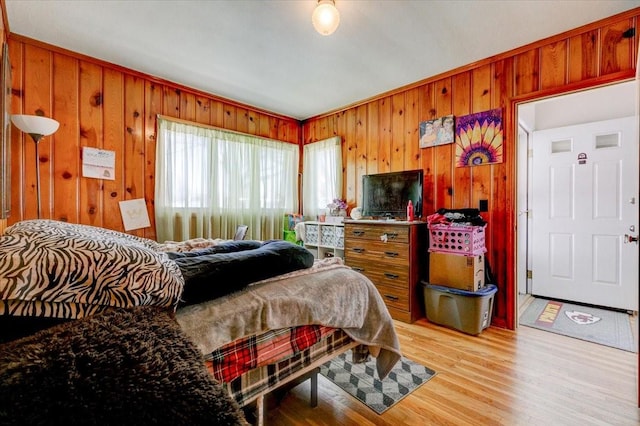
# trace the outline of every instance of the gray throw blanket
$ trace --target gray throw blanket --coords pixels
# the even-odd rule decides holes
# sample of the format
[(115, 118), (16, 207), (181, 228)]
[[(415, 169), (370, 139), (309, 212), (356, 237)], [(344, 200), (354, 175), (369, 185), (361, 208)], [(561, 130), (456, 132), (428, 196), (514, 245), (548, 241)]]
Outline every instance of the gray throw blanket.
[(399, 344), (392, 319), (375, 285), (365, 276), (343, 265), (339, 258), (326, 261), (319, 261), (311, 268), (286, 274), (253, 284), (241, 291), (199, 304), (178, 309), (176, 317), (181, 327), (205, 355), (210, 354), (213, 350), (242, 337), (258, 334), (266, 331), (310, 324), (318, 324), (342, 329), (354, 340), (369, 347), (371, 354), (377, 358), (378, 373), (381, 378), (385, 377), (401, 356)]

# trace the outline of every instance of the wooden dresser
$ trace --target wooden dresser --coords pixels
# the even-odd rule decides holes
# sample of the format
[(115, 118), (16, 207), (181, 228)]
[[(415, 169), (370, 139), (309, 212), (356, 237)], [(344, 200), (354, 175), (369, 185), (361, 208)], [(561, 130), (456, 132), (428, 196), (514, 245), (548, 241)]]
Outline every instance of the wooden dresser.
[(423, 292), (420, 281), (425, 278), (427, 255), (427, 224), (423, 222), (403, 222), (358, 220), (360, 221), (345, 221), (345, 263), (353, 269), (364, 274), (375, 284), (386, 304), (392, 317), (397, 320), (410, 323), (424, 316), (423, 307)]

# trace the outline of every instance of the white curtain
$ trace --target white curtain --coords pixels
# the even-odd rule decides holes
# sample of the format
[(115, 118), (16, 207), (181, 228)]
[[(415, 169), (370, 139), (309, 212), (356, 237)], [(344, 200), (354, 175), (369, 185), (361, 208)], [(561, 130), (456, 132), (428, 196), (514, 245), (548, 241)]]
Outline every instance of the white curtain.
[(180, 241), (197, 237), (210, 238), (232, 238), (238, 225), (248, 225), (247, 238), (262, 240), (282, 238), (283, 220), (284, 214), (297, 211), (298, 199), (297, 184), (299, 153), (298, 145), (259, 137), (179, 122), (159, 117), (156, 155), (155, 198), (156, 229), (158, 241)]
[(335, 198), (342, 198), (342, 159), (341, 138), (338, 136), (305, 145), (303, 152), (303, 214), (305, 218), (315, 220), (317, 215), (321, 214)]

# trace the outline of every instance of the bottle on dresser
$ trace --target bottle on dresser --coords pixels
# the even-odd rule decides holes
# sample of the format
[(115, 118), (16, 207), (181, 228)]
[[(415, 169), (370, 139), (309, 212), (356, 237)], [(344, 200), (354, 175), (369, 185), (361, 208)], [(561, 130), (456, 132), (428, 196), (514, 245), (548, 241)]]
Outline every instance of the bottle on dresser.
[(414, 219), (414, 208), (411, 200), (409, 200), (407, 207), (407, 221), (413, 221)]

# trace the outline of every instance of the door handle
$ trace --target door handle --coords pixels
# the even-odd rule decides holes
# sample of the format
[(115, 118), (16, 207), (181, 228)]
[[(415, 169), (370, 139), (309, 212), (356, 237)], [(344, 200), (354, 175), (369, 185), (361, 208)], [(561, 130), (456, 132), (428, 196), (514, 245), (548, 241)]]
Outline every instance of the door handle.
[(624, 243), (631, 243), (636, 242), (634, 243), (638, 244), (638, 236), (634, 236), (626, 234), (624, 236)]

